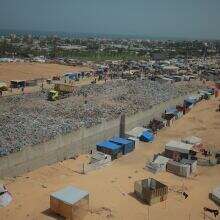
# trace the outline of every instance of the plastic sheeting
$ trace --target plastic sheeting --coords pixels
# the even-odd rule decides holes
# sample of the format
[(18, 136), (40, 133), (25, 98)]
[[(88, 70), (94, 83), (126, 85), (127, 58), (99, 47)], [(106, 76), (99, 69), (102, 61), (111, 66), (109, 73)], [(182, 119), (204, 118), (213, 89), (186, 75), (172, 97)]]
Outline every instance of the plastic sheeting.
[(0, 185), (0, 208), (8, 206), (12, 200), (12, 197), (10, 193), (9, 193), (4, 185)]
[(152, 142), (154, 139), (154, 134), (148, 131), (145, 131), (145, 133), (144, 131), (140, 137), (140, 141), (148, 142)]

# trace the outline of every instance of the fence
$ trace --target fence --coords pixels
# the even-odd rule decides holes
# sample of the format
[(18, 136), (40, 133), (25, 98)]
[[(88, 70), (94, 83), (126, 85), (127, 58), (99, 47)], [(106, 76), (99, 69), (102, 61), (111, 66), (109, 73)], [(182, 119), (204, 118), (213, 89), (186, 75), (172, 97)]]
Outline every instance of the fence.
[[(81, 154), (88, 153), (92, 148), (93, 150), (97, 142), (111, 137), (119, 134), (119, 119), (111, 121), (105, 122), (101, 124), (89, 129), (83, 128), (78, 131), (70, 133), (65, 135), (61, 135), (54, 139), (50, 141), (38, 145), (25, 147), (22, 151), (5, 156), (0, 158), (0, 176), (16, 176), (24, 173), (38, 168), (45, 165), (49, 165), (69, 158), (76, 154)], [(144, 112), (137, 113), (136, 115), (126, 118), (126, 131), (131, 129), (137, 126), (141, 126), (148, 123), (152, 118), (161, 115), (164, 110), (168, 107), (176, 105), (182, 103), (185, 97), (180, 97), (159, 104), (153, 107), (149, 110)]]

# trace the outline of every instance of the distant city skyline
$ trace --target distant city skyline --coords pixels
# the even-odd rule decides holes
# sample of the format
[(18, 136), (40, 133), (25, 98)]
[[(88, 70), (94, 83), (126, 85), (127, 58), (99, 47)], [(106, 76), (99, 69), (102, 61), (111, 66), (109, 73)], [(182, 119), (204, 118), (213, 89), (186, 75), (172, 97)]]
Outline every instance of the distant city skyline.
[(63, 32), (77, 34), (118, 35), (123, 35), (140, 36), (146, 38), (165, 38), (210, 39), (220, 39), (220, 0), (187, 0), (183, 1), (169, 0), (140, 0), (136, 1), (128, 0), (95, 0), (91, 1), (87, 0), (67, 0), (63, 1), (53, 0), (44, 0), (41, 4), (35, 0), (0, 0), (1, 5), (0, 12), (0, 30), (42, 31)]

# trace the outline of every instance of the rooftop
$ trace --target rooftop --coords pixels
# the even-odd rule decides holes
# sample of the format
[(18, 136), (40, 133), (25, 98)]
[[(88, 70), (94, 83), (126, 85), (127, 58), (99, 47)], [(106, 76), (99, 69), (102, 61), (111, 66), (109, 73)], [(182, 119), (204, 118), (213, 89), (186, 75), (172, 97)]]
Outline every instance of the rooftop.
[(175, 151), (183, 153), (189, 153), (189, 151), (193, 149), (193, 145), (184, 143), (180, 141), (170, 140), (172, 141), (170, 141), (165, 145), (165, 149), (173, 151)]
[(74, 204), (89, 194), (88, 192), (72, 186), (69, 186), (51, 194), (51, 196), (57, 199), (62, 201), (67, 204), (71, 205)]

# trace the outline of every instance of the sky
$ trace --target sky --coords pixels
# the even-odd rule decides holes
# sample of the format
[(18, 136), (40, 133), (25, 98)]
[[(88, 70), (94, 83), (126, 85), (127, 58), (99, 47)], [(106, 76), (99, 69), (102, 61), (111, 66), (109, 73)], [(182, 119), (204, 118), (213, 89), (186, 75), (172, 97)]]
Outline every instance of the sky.
[(166, 37), (210, 39), (220, 39), (220, 0), (0, 0), (0, 29), (21, 30), (52, 31), (60, 31), (74, 33), (120, 34), (142, 35), (152, 37)]

